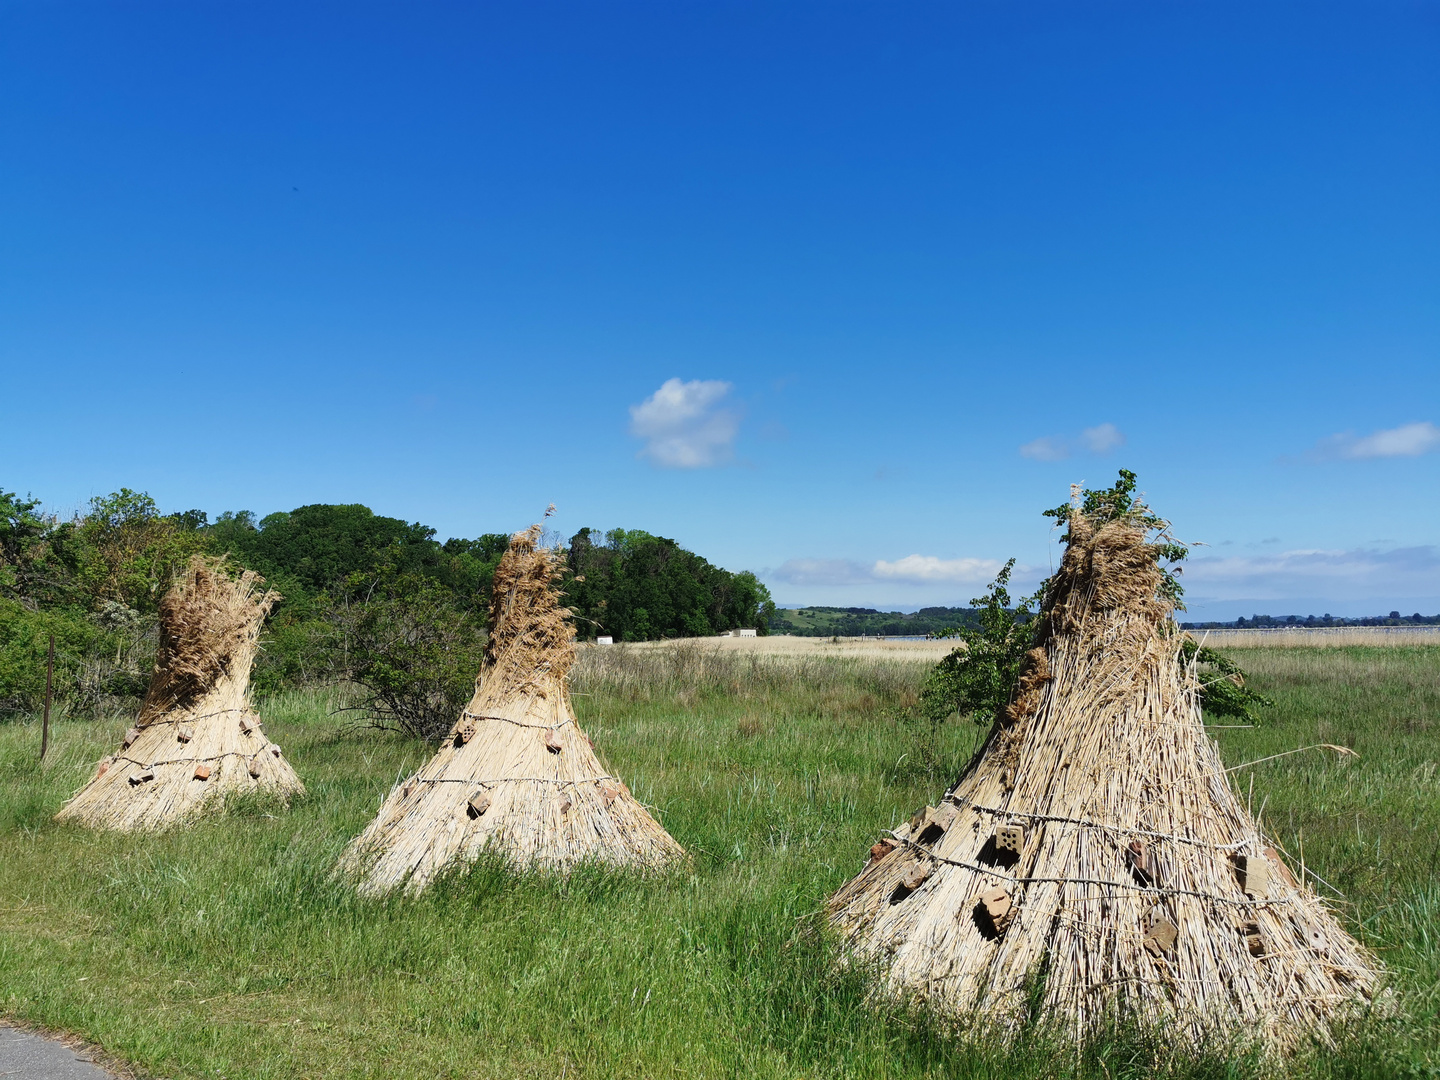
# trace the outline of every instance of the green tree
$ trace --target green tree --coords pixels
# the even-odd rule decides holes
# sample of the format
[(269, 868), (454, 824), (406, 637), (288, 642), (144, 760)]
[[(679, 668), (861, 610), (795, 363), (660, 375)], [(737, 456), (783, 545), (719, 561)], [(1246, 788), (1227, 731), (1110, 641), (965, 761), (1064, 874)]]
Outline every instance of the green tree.
[(775, 609), (767, 588), (750, 572), (732, 573), (685, 549), (675, 541), (640, 530), (614, 529), (602, 535), (586, 527), (570, 538), (566, 562), (571, 574), (564, 587), (564, 599), (574, 614), (582, 634), (604, 633), (632, 641), (709, 635), (739, 627), (756, 627), (765, 632)]
[(251, 512), (223, 514), (210, 531), (219, 549), (234, 553), (242, 563), (266, 576), (271, 585), (297, 600), (320, 594), (353, 574), (371, 572), (385, 562), (402, 570), (420, 570), (440, 563), (440, 545), (433, 540), (434, 530), (423, 525), (378, 515), (361, 504), (312, 504), (268, 515), (258, 523)]
[(24, 498), (0, 488), (0, 596), (18, 601), (32, 609), (71, 598), (73, 590), (72, 569), (56, 549), (57, 534), (63, 530), (54, 519), (36, 512), (42, 503), (31, 495)]
[(88, 510), (73, 532), (78, 585), (89, 598), (92, 608), (99, 609), (108, 601), (148, 614), (152, 613), (178, 573), (193, 555), (207, 549), (207, 537), (182, 517), (161, 514), (152, 498), (146, 493), (125, 489), (92, 499)]

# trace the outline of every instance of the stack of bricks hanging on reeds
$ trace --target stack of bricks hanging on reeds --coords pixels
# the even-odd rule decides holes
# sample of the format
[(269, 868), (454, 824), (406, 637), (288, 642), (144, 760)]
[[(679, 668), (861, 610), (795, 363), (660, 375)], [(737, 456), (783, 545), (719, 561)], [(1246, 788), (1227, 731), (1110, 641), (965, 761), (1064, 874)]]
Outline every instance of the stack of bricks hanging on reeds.
[(269, 741), (248, 699), (249, 680), (263, 621), (280, 595), (260, 589), (264, 582), (252, 571), (229, 575), (223, 560), (195, 557), (163, 600), (159, 612), (160, 636), (154, 673), (138, 718), (117, 751), (100, 762), (92, 779), (61, 809), (56, 818), (101, 828), (157, 829), (187, 818), (222, 802), (229, 793), (264, 791), (286, 798), (303, 793), (305, 788), (277, 746)]
[(862, 872), (830, 899), (830, 918), (856, 951), (878, 964), (892, 990), (1009, 1037), (1030, 1022), (1055, 1025), (1081, 1040), (1117, 1023), (1155, 1024), (1193, 1045), (1220, 1039), (1287, 1051), (1331, 1036), (1335, 1023), (1375, 1004), (1379, 965), (1291, 871), (1233, 788), (1216, 747), (1203, 728), (1197, 673), (1181, 656), (1182, 638), (1162, 585), (1159, 548), (1149, 542), (1140, 511), (1099, 525), (1073, 509), (1066, 550), (1010, 706), (944, 799), (874, 844)]
[(339, 867), (366, 894), (379, 895), (401, 887), (412, 894), (423, 890), (439, 874), (491, 850), (514, 865), (564, 871), (586, 861), (654, 869), (684, 855), (684, 851), (598, 757), (590, 740), (578, 726), (567, 689), (567, 674), (575, 659), (574, 630), (554, 588), (561, 568), (553, 552), (539, 546), (540, 525), (514, 536), (495, 573), (489, 640), (473, 697), (431, 761), (391, 791), (374, 820), (344, 853)]

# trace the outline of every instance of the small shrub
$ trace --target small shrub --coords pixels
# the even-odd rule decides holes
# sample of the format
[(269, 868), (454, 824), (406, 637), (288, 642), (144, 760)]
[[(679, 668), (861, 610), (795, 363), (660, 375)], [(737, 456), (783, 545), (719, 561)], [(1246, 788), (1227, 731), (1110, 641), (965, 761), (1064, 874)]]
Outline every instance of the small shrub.
[(444, 737), (472, 696), (486, 638), (477, 614), (456, 608), (451, 591), (416, 573), (399, 573), (389, 566), (374, 574), (353, 575), (339, 598), (326, 604), (325, 619), (333, 628), (332, 667), (363, 690), (363, 701), (355, 707), (365, 712), (375, 726), (433, 741)]

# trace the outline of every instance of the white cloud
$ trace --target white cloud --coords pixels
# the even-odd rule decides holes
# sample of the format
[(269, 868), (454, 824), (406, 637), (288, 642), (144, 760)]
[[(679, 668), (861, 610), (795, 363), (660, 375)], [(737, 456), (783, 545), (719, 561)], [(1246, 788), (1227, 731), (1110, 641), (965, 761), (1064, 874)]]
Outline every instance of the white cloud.
[(1092, 454), (1103, 454), (1124, 444), (1125, 437), (1114, 424), (1104, 423), (1097, 426), (1089, 428), (1083, 430), (1080, 436), (1080, 443)]
[(730, 459), (739, 426), (739, 414), (720, 406), (732, 388), (731, 383), (715, 380), (684, 381), (672, 377), (644, 402), (630, 407), (632, 434), (647, 441), (640, 455), (647, 457), (657, 466), (669, 468), (700, 468), (722, 464)]
[(1334, 435), (1322, 440), (1318, 443), (1312, 456), (1322, 459), (1338, 458), (1360, 460), (1394, 457), (1413, 457), (1440, 449), (1440, 428), (1430, 422), (1416, 422), (1374, 432), (1361, 438), (1350, 432)]
[(952, 583), (981, 584), (989, 582), (1004, 565), (997, 560), (977, 558), (942, 559), (935, 556), (913, 554), (892, 562), (878, 560), (871, 569), (875, 579), (919, 583)]
[(842, 586), (886, 583), (923, 585), (984, 584), (992, 580), (1004, 564), (996, 559), (970, 558), (944, 559), (934, 556), (913, 554), (893, 561), (879, 560), (869, 565), (854, 560), (801, 558), (788, 560), (765, 576), (771, 579), (797, 586)]
[(1068, 459), (1073, 453), (1082, 452), (1094, 455), (1103, 455), (1123, 445), (1126, 440), (1124, 434), (1113, 424), (1107, 422), (1082, 430), (1077, 437), (1057, 436), (1044, 436), (1022, 445), (1019, 449), (1020, 454), (1028, 459), (1047, 462)]

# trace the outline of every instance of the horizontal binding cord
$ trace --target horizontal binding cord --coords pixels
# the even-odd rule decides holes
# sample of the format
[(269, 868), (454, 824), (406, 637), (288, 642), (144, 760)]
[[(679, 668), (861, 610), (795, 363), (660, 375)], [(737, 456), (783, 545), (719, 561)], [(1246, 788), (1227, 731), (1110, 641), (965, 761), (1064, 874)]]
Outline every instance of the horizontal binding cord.
[(1258, 844), (1258, 840), (1243, 840), (1228, 844), (1217, 844), (1177, 835), (1060, 816), (990, 808), (953, 794), (947, 794), (944, 798), (960, 806), (967, 806), (976, 811), (1001, 817), (1068, 823), (1126, 835), (1138, 835), (1161, 839), (1165, 839), (1219, 851), (1235, 851), (1253, 843)]
[(575, 785), (598, 782), (604, 780), (618, 780), (617, 776), (603, 775), (597, 777), (574, 780), (528, 777), (509, 777), (496, 779), (482, 780), (463, 778), (425, 778), (417, 777), (405, 783), (456, 783), (486, 786), (512, 782), (534, 782)]
[(239, 712), (249, 714), (251, 710), (244, 708), (228, 708), (197, 716), (183, 716), (176, 718), (150, 721), (142, 725), (137, 724), (137, 730), (144, 731), (154, 727), (183, 723), (190, 723), (230, 713)]
[(919, 851), (924, 855), (934, 861), (964, 868), (1014, 884), (1049, 883), (1093, 885), (1130, 890), (1162, 898), (1174, 895), (1186, 895), (1242, 907), (1252, 907), (1276, 904), (1288, 904), (1293, 902), (1288, 898), (1240, 901), (1214, 894), (1176, 888), (1143, 886), (1130, 882), (1099, 879), (1064, 877), (1019, 877), (995, 871), (989, 868), (963, 861), (946, 858), (935, 854), (917, 843), (898, 836), (893, 831), (889, 834), (900, 842)]
[(233, 756), (248, 759), (253, 759), (258, 757), (270, 748), (263, 747), (258, 751), (248, 751), (244, 752), (234, 751), (207, 757), (188, 757), (152, 762), (144, 762), (134, 758), (122, 755), (117, 755), (111, 760), (115, 762), (126, 761), (144, 767), (150, 768), (179, 763), (193, 763), (209, 761), (214, 761)]
[(549, 730), (556, 729), (575, 722), (573, 717), (564, 720), (554, 724), (534, 724), (515, 720), (507, 717), (473, 714), (467, 710), (462, 712), (462, 718), (477, 720), (491, 720), (509, 723), (520, 727)]

